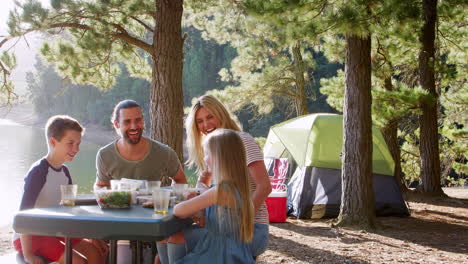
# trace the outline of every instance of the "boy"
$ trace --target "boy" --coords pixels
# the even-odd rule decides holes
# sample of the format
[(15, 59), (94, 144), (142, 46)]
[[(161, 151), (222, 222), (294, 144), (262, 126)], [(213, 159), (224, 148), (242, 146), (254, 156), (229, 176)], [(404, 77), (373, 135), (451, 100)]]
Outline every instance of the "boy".
[[(60, 185), (69, 184), (73, 183), (68, 169), (63, 163), (72, 161), (74, 157), (79, 151), (79, 147), (84, 129), (76, 120), (68, 116), (59, 116), (57, 115), (50, 118), (47, 122), (45, 128), (48, 151), (47, 156), (39, 160), (32, 165), (25, 179), (24, 192), (20, 206), (20, 210), (35, 208), (47, 207), (59, 205), (61, 195), (60, 190)], [(53, 262), (64, 263), (64, 238), (18, 234), (15, 233), (14, 242), (14, 246), (17, 251), (23, 254), (24, 258), (27, 263), (40, 264), (44, 263), (44, 259)], [(73, 263), (105, 263), (105, 259), (107, 252), (107, 247), (102, 241), (78, 239), (72, 239), (73, 251)]]

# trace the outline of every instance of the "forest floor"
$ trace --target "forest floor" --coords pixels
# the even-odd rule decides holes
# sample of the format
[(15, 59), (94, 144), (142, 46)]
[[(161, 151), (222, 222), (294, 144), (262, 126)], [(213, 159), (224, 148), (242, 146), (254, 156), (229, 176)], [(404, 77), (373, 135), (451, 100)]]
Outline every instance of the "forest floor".
[(443, 188), (449, 198), (430, 198), (412, 193), (405, 196), (411, 211), (411, 217), (378, 217), (380, 228), (373, 232), (360, 231), (331, 227), (332, 219), (304, 220), (288, 218), (286, 223), (270, 224), (270, 244), (268, 250), (257, 259), (257, 263), (468, 263), (468, 188)]

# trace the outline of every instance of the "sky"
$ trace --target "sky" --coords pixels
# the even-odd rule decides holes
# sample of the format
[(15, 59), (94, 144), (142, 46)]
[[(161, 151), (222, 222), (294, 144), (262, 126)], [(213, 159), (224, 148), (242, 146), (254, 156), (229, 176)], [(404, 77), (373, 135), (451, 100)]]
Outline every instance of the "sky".
[[(26, 85), (25, 76), (27, 71), (34, 71), (35, 58), (41, 45), (42, 39), (38, 34), (28, 34), (26, 37), (27, 41), (21, 40), (12, 48), (9, 50), (15, 53), (17, 60), (17, 67), (12, 72), (11, 78), (15, 86), (16, 91), (20, 96), (25, 94), (26, 90)], [(0, 36), (4, 36), (8, 34), (7, 22), (10, 9), (11, 10), (15, 7), (14, 0), (0, 0)], [(2, 52), (6, 49), (10, 48), (11, 45), (5, 44), (0, 50)], [(45, 6), (49, 6), (49, 0), (40, 0)], [(8, 42), (14, 43), (12, 40)]]

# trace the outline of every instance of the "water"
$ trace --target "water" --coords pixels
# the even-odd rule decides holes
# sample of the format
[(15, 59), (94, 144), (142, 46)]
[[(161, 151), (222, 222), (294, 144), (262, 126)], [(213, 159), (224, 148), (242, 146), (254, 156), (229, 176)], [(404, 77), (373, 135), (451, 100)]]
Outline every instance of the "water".
[[(0, 208), (2, 208), (2, 217), (0, 217), (0, 226), (5, 226), (11, 222), (11, 217), (18, 208), (22, 195), (22, 190), (24, 182), (24, 178), (30, 167), (33, 163), (47, 154), (47, 146), (45, 141), (44, 130), (36, 128), (20, 125), (7, 120), (0, 119), (0, 202)], [(87, 142), (81, 142), (80, 151), (72, 163), (67, 163), (71, 173), (74, 183), (79, 185), (78, 193), (91, 193), (92, 187), (96, 177), (95, 160), (96, 153), (100, 146)]]
[[(18, 209), (22, 194), (22, 190), (24, 182), (24, 178), (32, 163), (43, 157), (47, 152), (47, 146), (45, 141), (44, 130), (42, 129), (21, 125), (8, 120), (0, 119), (0, 208), (2, 208), (2, 214), (0, 217), (0, 227), (10, 224), (14, 213)], [(69, 167), (74, 184), (79, 184), (78, 193), (91, 193), (96, 177), (95, 159), (97, 151), (101, 146), (83, 140), (80, 146), (80, 151), (72, 163), (65, 163)], [(185, 170), (189, 182), (192, 186), (196, 179), (193, 172)]]

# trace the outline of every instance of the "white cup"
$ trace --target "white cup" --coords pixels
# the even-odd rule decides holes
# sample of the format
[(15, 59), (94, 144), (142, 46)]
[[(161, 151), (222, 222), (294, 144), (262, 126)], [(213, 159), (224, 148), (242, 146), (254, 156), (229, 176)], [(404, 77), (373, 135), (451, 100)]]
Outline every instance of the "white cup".
[(77, 194), (77, 188), (78, 188), (77, 184), (70, 184), (66, 185), (62, 185), (60, 186), (61, 192), (61, 199), (60, 204), (66, 206), (74, 206)]
[(164, 215), (168, 213), (168, 209), (169, 205), (171, 191), (170, 190), (162, 189), (158, 188), (160, 189), (154, 189), (152, 194), (153, 198), (154, 213), (157, 214), (162, 214)]
[(120, 188), (120, 180), (112, 179), (114, 180), (110, 180), (111, 190), (119, 190)]
[(146, 189), (149, 194), (152, 194), (153, 190), (159, 188), (160, 188), (161, 184), (161, 181), (147, 181), (146, 184)]

